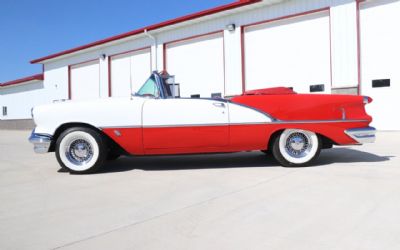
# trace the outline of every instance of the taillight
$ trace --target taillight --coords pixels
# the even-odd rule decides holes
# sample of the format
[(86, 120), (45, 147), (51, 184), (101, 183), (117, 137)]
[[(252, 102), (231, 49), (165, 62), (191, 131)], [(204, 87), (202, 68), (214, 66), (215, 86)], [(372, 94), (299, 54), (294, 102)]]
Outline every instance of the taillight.
[(363, 96), (363, 102), (364, 104), (368, 104), (372, 102), (372, 98), (367, 96)]

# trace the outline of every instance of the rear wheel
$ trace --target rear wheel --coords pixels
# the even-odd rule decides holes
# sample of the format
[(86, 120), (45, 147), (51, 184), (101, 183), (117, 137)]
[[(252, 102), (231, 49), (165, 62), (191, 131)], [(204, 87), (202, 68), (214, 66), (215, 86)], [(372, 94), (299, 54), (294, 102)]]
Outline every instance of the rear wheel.
[(276, 137), (274, 143), (273, 141), (272, 153), (274, 157), (282, 166), (289, 167), (297, 167), (306, 166), (313, 162), (319, 155), (321, 150), (321, 140), (318, 135), (313, 132), (305, 130), (295, 129), (286, 129), (280, 135)]
[(107, 148), (105, 140), (100, 133), (92, 129), (83, 127), (69, 128), (60, 135), (56, 143), (56, 157), (60, 165), (72, 173), (78, 173), (80, 174), (93, 172), (99, 169), (103, 164), (107, 155)]

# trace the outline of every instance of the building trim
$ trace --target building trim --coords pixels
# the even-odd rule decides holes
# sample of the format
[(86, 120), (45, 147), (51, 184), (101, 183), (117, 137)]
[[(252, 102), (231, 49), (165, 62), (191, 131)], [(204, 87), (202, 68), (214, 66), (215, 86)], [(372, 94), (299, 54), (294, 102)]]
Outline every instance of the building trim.
[(361, 93), (361, 77), (362, 79), (361, 72), (361, 35), (360, 16), (360, 4), (366, 1), (364, 0), (356, 0), (356, 12), (357, 38), (357, 57), (358, 79), (358, 84), (357, 86), (358, 90), (357, 92), (359, 96)]
[(94, 61), (99, 61), (99, 60), (97, 57), (96, 59), (92, 59), (77, 63), (71, 64), (68, 66), (73, 67), (74, 67), (89, 63), (96, 62)]
[[(246, 90), (246, 82), (245, 73), (246, 69), (245, 60), (245, 29), (252, 26), (255, 26), (264, 24), (283, 20), (288, 19), (294, 18), (311, 14), (322, 12), (328, 12), (329, 18), (330, 21), (330, 7), (323, 7), (325, 8), (321, 8), (308, 11), (279, 17), (265, 20), (252, 23), (241, 26), (241, 35), (242, 61), (242, 84), (243, 94)], [(332, 55), (330, 52), (330, 57), (332, 57)], [(332, 65), (330, 62), (331, 66), (329, 67), (332, 67)], [(329, 35), (331, 35), (330, 33), (329, 31)], [(332, 78), (332, 73), (331, 76)]]
[(20, 119), (0, 119), (0, 129), (3, 130), (32, 130), (35, 126), (33, 119), (27, 118), (24, 118)]
[(126, 51), (121, 52), (114, 54), (109, 55), (109, 58), (118, 56), (131, 53), (138, 52), (143, 50), (150, 49), (151, 52), (151, 46), (147, 46), (139, 48)]
[(183, 38), (170, 41), (164, 43), (165, 45), (169, 45), (175, 43), (185, 42), (186, 41), (195, 39), (213, 35), (220, 33), (223, 33), (223, 30), (216, 30), (218, 31), (214, 31), (201, 34), (196, 35)]
[(164, 43), (163, 46), (163, 56), (162, 54), (163, 58), (163, 71), (166, 72), (167, 67), (166, 56), (167, 58), (166, 51), (167, 47), (166, 49), (166, 43)]
[(112, 95), (112, 88), (111, 83), (112, 85), (111, 80), (112, 82), (111, 77), (112, 77), (111, 74), (111, 57), (113, 56), (108, 56), (107, 61), (108, 78), (108, 97), (111, 97)]
[(68, 68), (68, 100), (71, 100), (71, 65), (69, 65)]
[(40, 81), (44, 80), (44, 74), (42, 73), (40, 74), (38, 74), (22, 78), (6, 82), (0, 84), (0, 87), (5, 87), (15, 85), (24, 84), (31, 81)]
[(145, 46), (147, 47), (143, 47), (136, 49), (130, 50), (114, 54), (108, 56), (108, 96), (111, 97), (112, 95), (112, 76), (111, 71), (112, 73), (112, 68), (111, 64), (113, 57), (119, 56), (132, 53), (148, 50), (150, 51), (150, 68), (152, 68), (152, 55), (151, 46)]
[(329, 7), (329, 40), (330, 58), (330, 86), (332, 91), (333, 83), (333, 66), (332, 49), (332, 29), (331, 12), (331, 7)]
[(223, 30), (222, 35), (223, 42), (222, 40), (223, 59), (223, 83), (224, 81), (223, 92), (222, 96), (224, 99), (226, 92), (226, 62), (225, 55), (226, 57), (225, 48), (226, 48), (225, 45), (225, 34)]
[(357, 86), (343, 86), (339, 87), (333, 87), (332, 90), (336, 90), (347, 89), (357, 89), (355, 88), (359, 89), (358, 88)]
[(241, 35), (240, 33), (241, 39), (241, 58), (242, 82), (242, 94), (244, 94), (246, 90), (246, 76), (245, 59), (245, 30), (245, 26), (241, 26), (240, 29)]
[(52, 59), (79, 51), (97, 46), (132, 36), (140, 34), (145, 32), (145, 30), (149, 31), (156, 30), (161, 28), (188, 21), (202, 17), (211, 15), (230, 10), (257, 3), (262, 2), (262, 0), (241, 0), (231, 3), (227, 4), (217, 7), (198, 12), (173, 19), (132, 31), (111, 37), (94, 42), (67, 50), (36, 59), (32, 60), (30, 63), (34, 64), (37, 63), (41, 63), (47, 60)]

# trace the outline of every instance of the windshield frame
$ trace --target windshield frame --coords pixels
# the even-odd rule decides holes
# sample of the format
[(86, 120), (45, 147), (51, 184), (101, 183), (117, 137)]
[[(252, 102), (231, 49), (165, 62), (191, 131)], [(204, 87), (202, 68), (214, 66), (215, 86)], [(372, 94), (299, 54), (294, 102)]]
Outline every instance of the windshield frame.
[[(142, 89), (142, 88), (150, 78), (154, 78), (156, 86), (159, 92), (159, 97), (152, 97), (155, 99), (166, 99), (172, 96), (170, 89), (169, 89), (164, 80), (158, 72), (154, 71), (151, 75), (143, 84), (139, 89), (139, 90)], [(135, 96), (144, 97), (144, 96), (137, 94), (139, 93), (134, 93)]]

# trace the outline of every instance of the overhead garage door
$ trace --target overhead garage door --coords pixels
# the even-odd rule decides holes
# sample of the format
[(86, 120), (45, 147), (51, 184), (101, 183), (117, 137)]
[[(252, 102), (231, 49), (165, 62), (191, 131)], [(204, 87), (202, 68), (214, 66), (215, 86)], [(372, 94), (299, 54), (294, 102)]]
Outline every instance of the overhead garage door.
[(99, 98), (100, 97), (99, 74), (99, 61), (97, 60), (84, 63), (70, 66), (70, 98), (73, 100), (79, 100)]
[(180, 84), (180, 91), (181, 97), (189, 97), (192, 95), (199, 95), (202, 97), (211, 97), (211, 93), (219, 93), (224, 97), (224, 69), (223, 32), (218, 33), (166, 44), (165, 59), (166, 69), (170, 75), (175, 75), (175, 81)]
[(244, 28), (245, 79), (246, 90), (280, 86), (293, 87), (295, 91), (305, 93), (309, 92), (311, 85), (319, 85), (323, 84), (326, 92), (330, 92), (330, 45), (329, 22), (329, 14), (325, 11), (298, 17), (248, 26)]
[(110, 57), (110, 78), (111, 96), (116, 97), (130, 96), (130, 94), (137, 91), (151, 74), (151, 53), (150, 48), (140, 50), (116, 55)]
[(400, 95), (400, 74), (399, 65), (400, 51), (399, 47), (400, 43), (400, 34), (398, 25), (400, 22), (400, 1), (378, 1), (365, 2), (360, 5), (361, 63), (361, 94), (370, 96), (375, 100), (369, 105), (367, 105), (367, 110), (374, 118), (372, 125), (382, 130), (400, 130), (400, 119), (398, 113), (398, 99)]

